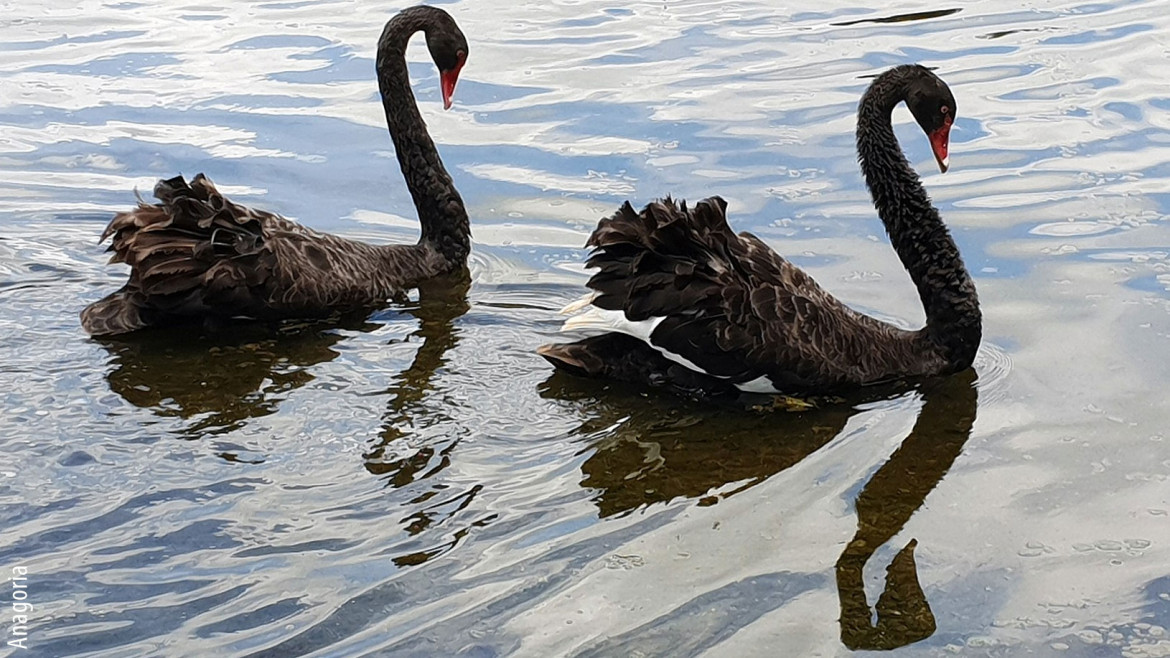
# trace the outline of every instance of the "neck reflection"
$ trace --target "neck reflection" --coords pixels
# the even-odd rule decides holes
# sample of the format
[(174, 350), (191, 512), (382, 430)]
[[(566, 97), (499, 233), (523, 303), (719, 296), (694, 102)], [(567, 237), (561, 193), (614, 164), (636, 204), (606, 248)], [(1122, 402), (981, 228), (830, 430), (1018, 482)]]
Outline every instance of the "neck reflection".
[(469, 530), (463, 527), (446, 536), (437, 544), (425, 540), (427, 530), (439, 525), (468, 507), (482, 488), (479, 484), (462, 491), (456, 491), (434, 478), (450, 465), (450, 455), (465, 433), (448, 431), (428, 432), (426, 428), (456, 425), (451, 410), (459, 406), (435, 394), (437, 374), (447, 361), (447, 353), (459, 343), (456, 321), (470, 309), (467, 297), (471, 279), (466, 271), (431, 279), (419, 286), (419, 302), (405, 311), (418, 319), (418, 329), (410, 335), (422, 340), (409, 367), (397, 374), (385, 393), (389, 398), (378, 438), (363, 456), (366, 471), (385, 480), (385, 486), (415, 492), (410, 498), (411, 513), (400, 521), (410, 538), (390, 559), (398, 566), (417, 566), (452, 549)]
[(897, 648), (929, 637), (937, 629), (934, 616), (918, 581), (914, 552), (918, 542), (912, 538), (887, 567), (886, 585), (876, 605), (877, 620), (874, 624), (864, 590), (862, 576), (864, 565), (877, 549), (897, 534), (951, 467), (970, 435), (977, 411), (977, 394), (974, 371), (968, 370), (948, 378), (925, 382), (921, 388), (924, 403), (914, 427), (902, 444), (865, 485), (855, 503), (858, 519), (857, 531), (837, 561), (836, 574), (841, 613), (841, 641), (850, 649), (885, 650)]
[[(593, 441), (593, 452), (582, 465), (582, 486), (595, 490), (594, 501), (601, 517), (625, 515), (653, 504), (680, 498), (696, 498), (702, 506), (743, 491), (800, 462), (838, 436), (858, 409), (846, 403), (826, 404), (820, 409), (765, 413), (745, 411), (741, 406), (698, 406), (669, 396), (639, 395), (620, 386), (571, 379), (558, 373), (543, 384), (542, 396), (577, 403), (586, 418), (576, 433)], [(918, 581), (913, 552), (918, 543), (912, 539), (890, 564), (885, 588), (876, 605), (878, 622), (874, 623), (863, 587), (862, 572), (866, 561), (901, 529), (951, 467), (969, 437), (978, 406), (973, 369), (953, 376), (923, 381), (918, 388), (925, 401), (912, 431), (864, 486), (856, 501), (859, 528), (836, 563), (842, 642), (851, 649), (891, 649), (922, 640), (936, 631), (933, 614)], [(872, 390), (867, 398), (849, 401), (855, 405), (899, 396), (905, 389)]]
[(447, 352), (458, 344), (459, 336), (455, 328), (456, 321), (470, 309), (467, 297), (471, 279), (466, 271), (431, 279), (419, 286), (419, 300), (417, 304), (403, 310), (418, 319), (418, 329), (410, 335), (422, 340), (410, 366), (399, 373), (385, 393), (390, 397), (382, 421), (379, 439), (364, 456), (366, 469), (372, 474), (389, 476), (389, 485), (399, 488), (421, 478), (429, 477), (442, 468), (444, 458), (459, 441), (455, 438), (445, 444), (428, 442), (422, 447), (411, 446), (407, 440), (418, 422), (435, 423), (451, 419), (443, 412), (427, 408), (426, 403), (434, 389), (436, 372), (445, 364)]

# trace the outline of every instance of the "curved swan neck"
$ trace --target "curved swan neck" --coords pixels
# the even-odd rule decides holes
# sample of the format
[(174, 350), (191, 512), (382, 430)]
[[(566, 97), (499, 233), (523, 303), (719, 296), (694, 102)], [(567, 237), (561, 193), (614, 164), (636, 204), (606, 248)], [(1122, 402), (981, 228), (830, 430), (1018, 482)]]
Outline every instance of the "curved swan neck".
[(856, 136), (859, 162), (870, 194), (895, 250), (918, 290), (926, 314), (926, 325), (922, 333), (956, 371), (968, 367), (973, 360), (981, 338), (981, 318), (975, 286), (963, 263), (956, 245), (916, 174), (907, 161), (897, 141), (891, 122), (893, 108), (905, 99), (921, 69), (915, 66), (902, 66), (883, 73), (867, 90), (860, 103)]
[(410, 37), (419, 31), (436, 30), (451, 19), (439, 9), (421, 6), (403, 10), (388, 22), (378, 42), (376, 65), (379, 87), (389, 129), (401, 170), (417, 210), (421, 227), (420, 245), (431, 247), (452, 264), (463, 264), (470, 250), (470, 228), (465, 206), (442, 162), (419, 111), (411, 88), (405, 58), (405, 50)]

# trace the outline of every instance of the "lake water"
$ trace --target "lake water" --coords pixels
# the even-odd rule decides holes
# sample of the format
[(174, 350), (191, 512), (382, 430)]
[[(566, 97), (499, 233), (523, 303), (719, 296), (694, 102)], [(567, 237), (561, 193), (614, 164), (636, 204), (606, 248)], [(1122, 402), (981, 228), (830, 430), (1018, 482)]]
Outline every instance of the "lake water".
[[(0, 590), (0, 636), (13, 656), (829, 656), (881, 648), (907, 655), (1170, 655), (1170, 92), (1170, 16), (1161, 0), (950, 3), (701, 1), (613, 3), (579, 0), (445, 3), (472, 43), (453, 110), (442, 112), (436, 73), (419, 38), (408, 56), (421, 109), (474, 221), (471, 281), (441, 281), (360, 322), (240, 328), (227, 336), (165, 331), (112, 342), (87, 339), (76, 320), (81, 308), (122, 283), (96, 239), (108, 218), (161, 177), (205, 172), (237, 201), (279, 212), (317, 228), (378, 242), (412, 242), (417, 224), (383, 124), (373, 73), (374, 44), (386, 19), (404, 5), (353, 1), (161, 3), (33, 0), (4, 6), (0, 34), (0, 575), (17, 579)], [(718, 407), (555, 375), (533, 350), (555, 334), (558, 308), (583, 292), (582, 244), (596, 221), (626, 199), (726, 197), (733, 227), (756, 233), (852, 305), (911, 327), (923, 321), (921, 307), (876, 218), (856, 167), (852, 131), (857, 100), (872, 74), (915, 60), (936, 68), (958, 97), (950, 173), (938, 175), (925, 140), (903, 107), (894, 113), (900, 138), (958, 241), (982, 297), (986, 337), (973, 373), (803, 411)], [(18, 599), (34, 605), (24, 630), (12, 621)]]

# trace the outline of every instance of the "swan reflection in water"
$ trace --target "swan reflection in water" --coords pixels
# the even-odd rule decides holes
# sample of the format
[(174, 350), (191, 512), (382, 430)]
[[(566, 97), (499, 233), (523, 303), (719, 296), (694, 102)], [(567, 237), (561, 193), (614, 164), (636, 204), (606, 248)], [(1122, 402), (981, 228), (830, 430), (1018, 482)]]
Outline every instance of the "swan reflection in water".
[(878, 548), (897, 534), (951, 467), (970, 435), (977, 411), (977, 393), (974, 371), (968, 370), (949, 378), (925, 383), (920, 390), (924, 400), (916, 424), (901, 445), (864, 486), (855, 503), (858, 520), (858, 529), (836, 563), (837, 586), (841, 608), (841, 640), (848, 648), (877, 650), (892, 649), (927, 638), (935, 631), (935, 619), (918, 581), (913, 554), (917, 542), (911, 539), (888, 566), (886, 585), (876, 605), (877, 623), (873, 623), (863, 587), (862, 572), (865, 564)]
[[(178, 433), (188, 439), (229, 434), (253, 419), (275, 413), (289, 393), (315, 380), (312, 367), (334, 359), (340, 353), (333, 347), (353, 331), (374, 331), (383, 325), (363, 319), (344, 318), (332, 321), (285, 323), (276, 327), (247, 323), (204, 335), (174, 331), (140, 332), (131, 339), (100, 339), (111, 356), (107, 379), (111, 390), (136, 406), (145, 408), (160, 416), (193, 420)], [(367, 472), (385, 479), (386, 487), (421, 489), (405, 503), (413, 510), (401, 523), (412, 538), (469, 505), (481, 487), (477, 486), (446, 499), (435, 498), (445, 486), (434, 478), (449, 465), (449, 456), (463, 432), (447, 431), (431, 437), (424, 428), (452, 426), (450, 401), (433, 399), (436, 372), (445, 364), (447, 352), (459, 342), (455, 321), (469, 310), (470, 275), (466, 270), (434, 278), (418, 286), (418, 302), (402, 301), (393, 309), (416, 319), (419, 325), (406, 341), (421, 340), (410, 366), (395, 375), (392, 384), (380, 394), (388, 398), (377, 437), (362, 458)], [(462, 528), (436, 546), (405, 547), (394, 560), (401, 565), (419, 564), (451, 548), (469, 530)], [(243, 457), (238, 446), (220, 446), (219, 456), (232, 461), (260, 461), (260, 457)], [(384, 515), (384, 504), (376, 512)]]
[[(684, 497), (708, 505), (749, 488), (804, 459), (839, 435), (856, 409), (842, 402), (807, 411), (760, 413), (733, 407), (710, 407), (684, 403), (672, 397), (627, 395), (616, 385), (577, 380), (556, 373), (543, 386), (542, 395), (577, 407), (588, 418), (575, 433), (596, 438), (595, 452), (584, 463), (582, 485), (597, 491), (595, 501), (603, 518), (628, 514), (646, 505)], [(381, 325), (360, 321), (283, 325), (276, 333), (253, 325), (219, 338), (196, 341), (175, 333), (137, 335), (134, 341), (105, 341), (113, 367), (107, 376), (111, 389), (132, 403), (162, 416), (196, 419), (182, 434), (193, 438), (229, 432), (251, 419), (274, 413), (288, 393), (315, 380), (311, 367), (337, 357), (334, 346), (346, 336), (338, 328), (367, 332)], [(918, 581), (911, 540), (889, 565), (885, 590), (878, 599), (875, 625), (863, 588), (862, 570), (875, 551), (899, 532), (952, 465), (969, 436), (978, 406), (973, 371), (923, 383), (918, 389), (925, 401), (912, 432), (869, 480), (855, 501), (859, 527), (836, 563), (842, 642), (852, 649), (890, 649), (924, 639), (935, 631), (934, 617)], [(446, 403), (434, 404), (436, 375), (459, 340), (456, 320), (468, 311), (468, 279), (464, 274), (420, 288), (418, 302), (402, 309), (419, 321), (414, 335), (422, 340), (409, 367), (394, 376), (378, 438), (364, 456), (364, 467), (394, 488), (420, 487), (409, 503), (414, 512), (404, 520), (410, 546), (396, 546), (394, 561), (401, 566), (421, 564), (453, 547), (472, 526), (491, 521), (481, 518), (445, 535), (438, 546), (426, 531), (468, 506), (478, 492), (475, 487), (442, 499), (439, 486), (426, 484), (446, 468), (460, 432), (411, 440), (422, 418), (436, 426), (453, 425), (441, 412)]]
[[(789, 412), (747, 413), (741, 408), (688, 407), (667, 396), (634, 396), (556, 374), (545, 383), (542, 395), (576, 403), (588, 417), (577, 434), (597, 437), (594, 452), (582, 465), (582, 486), (596, 490), (595, 502), (602, 517), (628, 514), (644, 506), (681, 497), (695, 498), (705, 506), (751, 487), (794, 465), (835, 438), (858, 409), (845, 403), (825, 404), (824, 408)], [(950, 468), (969, 438), (978, 405), (974, 372), (969, 369), (951, 377), (923, 381), (917, 388), (924, 402), (912, 431), (863, 487), (856, 500), (857, 531), (835, 563), (836, 581), (840, 604), (840, 637), (848, 649), (894, 649), (929, 637), (936, 630), (935, 618), (920, 586), (913, 554), (917, 541), (911, 540), (889, 564), (885, 588), (876, 605), (876, 625), (863, 588), (863, 567), (876, 550), (896, 535)], [(647, 626), (661, 626), (662, 619)]]
[(410, 336), (422, 340), (409, 367), (396, 375), (391, 386), (383, 393), (390, 397), (382, 420), (380, 436), (376, 443), (365, 455), (365, 466), (370, 473), (389, 476), (390, 483), (398, 488), (419, 479), (437, 455), (441, 458), (454, 447), (455, 442), (443, 447), (431, 445), (396, 456), (401, 440), (409, 435), (411, 428), (420, 423), (431, 425), (452, 421), (443, 405), (426, 406), (426, 402), (435, 385), (434, 379), (437, 371), (446, 363), (446, 353), (459, 342), (454, 322), (470, 309), (467, 296), (470, 285), (469, 274), (462, 272), (426, 282), (420, 286), (418, 303), (402, 309), (418, 320), (418, 327)]
[(248, 420), (273, 414), (289, 393), (315, 380), (311, 367), (334, 359), (339, 353), (332, 348), (345, 337), (338, 329), (371, 331), (380, 325), (353, 319), (338, 323), (312, 322), (285, 323), (274, 329), (265, 325), (243, 324), (205, 335), (195, 328), (138, 332), (132, 338), (96, 339), (110, 354), (107, 382), (111, 390), (135, 406), (150, 410), (160, 417), (192, 419), (179, 435), (196, 440), (208, 435), (225, 435), (244, 426)]
[(436, 394), (436, 374), (447, 361), (447, 353), (460, 342), (455, 322), (470, 309), (467, 297), (470, 284), (469, 275), (462, 273), (427, 282), (419, 288), (419, 302), (405, 310), (418, 320), (418, 328), (411, 335), (422, 340), (409, 367), (397, 374), (391, 386), (383, 393), (389, 397), (378, 437), (363, 457), (366, 470), (384, 479), (387, 486), (407, 491), (412, 512), (401, 522), (410, 538), (406, 545), (395, 548), (393, 562), (400, 567), (419, 565), (454, 548), (472, 527), (485, 525), (495, 518), (493, 514), (471, 521), (450, 532), (445, 531), (437, 544), (425, 533), (469, 507), (484, 486), (478, 483), (460, 492), (435, 478), (451, 464), (451, 454), (466, 434), (453, 411), (461, 408), (457, 402)]
[[(371, 332), (383, 326), (364, 315), (317, 321), (295, 321), (272, 325), (246, 322), (206, 332), (196, 326), (139, 332), (128, 338), (94, 338), (110, 355), (106, 377), (110, 390), (135, 406), (150, 410), (160, 417), (193, 420), (179, 432), (185, 438), (199, 439), (209, 435), (225, 435), (244, 426), (249, 420), (273, 414), (288, 394), (316, 380), (312, 367), (332, 360), (340, 354), (334, 347), (350, 332)], [(410, 367), (396, 376), (387, 417), (406, 418), (408, 404), (423, 399), (435, 370), (443, 362), (443, 353), (456, 343), (452, 330), (453, 320), (467, 311), (468, 275), (465, 271), (436, 278), (419, 288), (419, 302), (410, 303), (402, 297), (396, 309), (418, 319), (420, 326), (412, 335), (424, 339)], [(371, 472), (387, 472), (384, 468), (368, 465)]]

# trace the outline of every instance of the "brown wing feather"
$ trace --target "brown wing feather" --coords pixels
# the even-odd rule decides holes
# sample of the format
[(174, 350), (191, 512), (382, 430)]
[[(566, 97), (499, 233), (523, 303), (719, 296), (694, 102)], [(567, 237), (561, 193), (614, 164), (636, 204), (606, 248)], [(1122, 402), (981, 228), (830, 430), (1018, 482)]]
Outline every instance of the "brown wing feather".
[(735, 234), (726, 222), (726, 202), (714, 196), (689, 208), (668, 198), (651, 204), (638, 214), (627, 202), (613, 217), (602, 220), (586, 245), (595, 248), (586, 265), (600, 269), (587, 284), (598, 293), (592, 304), (607, 310), (622, 310), (631, 322), (663, 317), (651, 336), (652, 345), (687, 359), (708, 374), (732, 383), (744, 383), (765, 376), (780, 390), (812, 391), (873, 382), (899, 374), (915, 348), (915, 335), (852, 311), (816, 284), (814, 280), (749, 233)]
[[(117, 214), (103, 232), (102, 240), (111, 238), (112, 262), (124, 262), (131, 267), (130, 279), (122, 289), (86, 309), (81, 313), (82, 326), (92, 335), (121, 333), (153, 324), (166, 317), (209, 314), (229, 316), (250, 314), (263, 306), (264, 282), (275, 277), (276, 263), (271, 251), (264, 248), (265, 222), (286, 220), (230, 203), (204, 175), (197, 175), (189, 184), (181, 176), (157, 183), (154, 193), (159, 204), (141, 203), (133, 210)], [(231, 299), (232, 304), (212, 309), (216, 299)]]
[(120, 333), (185, 317), (248, 317), (266, 319), (320, 316), (377, 305), (424, 279), (451, 269), (453, 264), (428, 245), (375, 246), (314, 231), (277, 215), (237, 205), (222, 195), (202, 173), (188, 183), (181, 176), (157, 183), (154, 193), (159, 204), (141, 202), (134, 210), (117, 214), (103, 232), (102, 240), (111, 238), (112, 262), (124, 262), (131, 267), (130, 279), (121, 290), (86, 308), (81, 315), (83, 327), (93, 335)]

